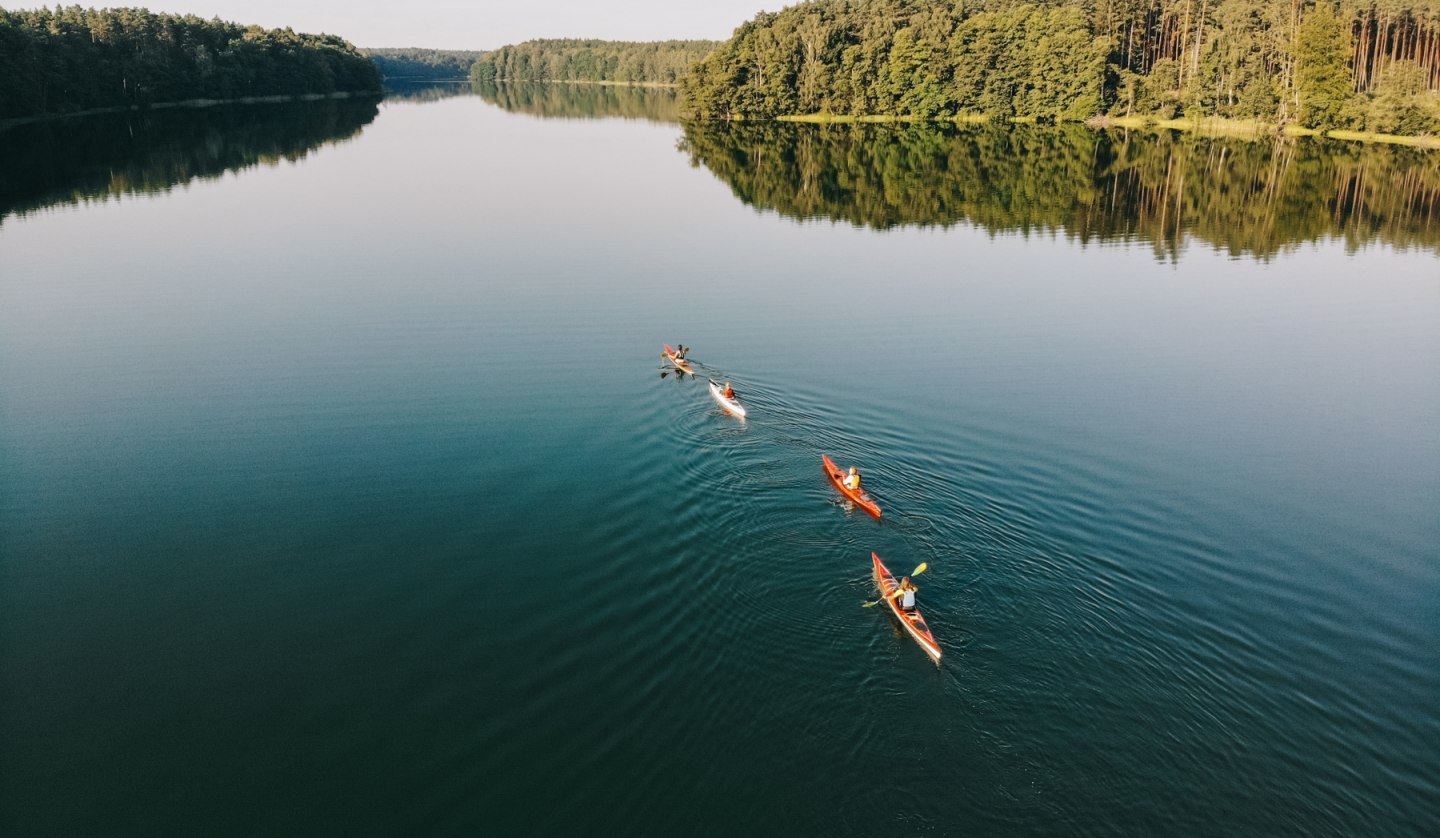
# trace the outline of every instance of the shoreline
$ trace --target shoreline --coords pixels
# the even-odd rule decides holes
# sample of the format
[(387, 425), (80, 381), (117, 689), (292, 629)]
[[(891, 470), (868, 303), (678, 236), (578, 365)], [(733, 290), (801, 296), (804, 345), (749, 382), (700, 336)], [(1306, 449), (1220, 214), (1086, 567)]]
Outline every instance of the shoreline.
[(1148, 117), (1093, 117), (1084, 123), (1096, 128), (1122, 128), (1174, 130), (1186, 131), (1208, 136), (1255, 136), (1320, 137), (1338, 140), (1403, 145), (1424, 149), (1440, 149), (1440, 137), (1398, 135), (1343, 129), (1322, 130), (1293, 125), (1281, 126), (1258, 120), (1240, 120), (1215, 117), (1164, 119)]
[[(1205, 136), (1251, 137), (1267, 136), (1318, 137), (1344, 141), (1401, 145), (1427, 150), (1440, 150), (1440, 136), (1409, 136), (1340, 129), (1325, 131), (1292, 125), (1280, 126), (1258, 120), (1238, 120), (1215, 117), (1168, 119), (1149, 117), (1121, 117), (1099, 116), (1076, 123), (1097, 129), (1178, 130)], [(908, 115), (861, 115), (813, 113), (776, 116), (773, 121), (814, 124), (860, 124), (939, 123), (976, 124), (993, 121), (1017, 124), (1035, 124), (1038, 120), (1033, 117), (1013, 117), (996, 121), (983, 114), (963, 114), (950, 117), (925, 118)], [(722, 119), (737, 122), (766, 120)]]
[(369, 97), (383, 97), (384, 90), (373, 92), (348, 92), (300, 94), (240, 97), (231, 99), (194, 99), (138, 105), (121, 105), (70, 112), (19, 117), (0, 121), (0, 130), (31, 124), (67, 118), (141, 111), (186, 108), (196, 109), (231, 104), (275, 104), (288, 102)]

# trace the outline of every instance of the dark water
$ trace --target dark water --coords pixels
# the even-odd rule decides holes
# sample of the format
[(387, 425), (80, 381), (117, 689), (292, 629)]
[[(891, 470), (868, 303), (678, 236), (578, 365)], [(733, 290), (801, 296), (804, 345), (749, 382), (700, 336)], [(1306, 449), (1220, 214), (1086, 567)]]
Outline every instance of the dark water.
[[(0, 834), (439, 834), (1426, 835), (1440, 819), (1440, 272), (1434, 158), (1378, 149), (995, 129), (689, 128), (665, 122), (660, 98), (556, 89), (272, 111), (261, 107), (123, 124), (146, 139), (128, 156), (78, 122), (40, 137), (62, 156), (0, 131), (7, 152), (41, 160), (24, 179), (6, 167), (0, 227)], [(947, 654), (938, 668), (868, 600), (871, 549), (902, 571), (926, 561), (919, 601)], [(751, 412), (745, 425), (717, 412), (701, 381), (658, 376), (659, 343), (690, 343), (704, 373), (731, 379)], [(886, 514), (883, 524), (838, 505), (818, 466), (821, 452), (860, 466)]]
[(0, 222), (11, 214), (62, 204), (105, 199), (124, 194), (158, 194), (194, 180), (212, 180), (262, 164), (300, 161), (317, 148), (351, 139), (375, 118), (379, 109), (372, 98), (229, 108), (187, 108), (42, 121), (0, 130)]

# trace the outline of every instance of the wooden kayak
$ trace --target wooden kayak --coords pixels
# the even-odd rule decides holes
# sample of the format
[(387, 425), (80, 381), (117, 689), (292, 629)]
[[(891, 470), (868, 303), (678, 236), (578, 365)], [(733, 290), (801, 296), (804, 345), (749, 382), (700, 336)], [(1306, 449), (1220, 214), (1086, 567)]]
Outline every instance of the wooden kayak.
[(845, 472), (838, 468), (828, 455), (822, 455), (822, 462), (827, 475), (838, 490), (856, 504), (878, 519), (881, 515), (881, 509), (863, 488), (852, 490), (844, 485)]
[(709, 381), (709, 389), (712, 396), (721, 407), (728, 412), (742, 419), (746, 419), (746, 410), (737, 400), (726, 397), (723, 391), (718, 383), (711, 378)]
[(904, 610), (892, 595), (899, 588), (899, 582), (882, 562), (878, 555), (872, 552), (874, 578), (877, 586), (891, 612), (915, 641), (938, 665), (942, 655), (939, 645), (918, 609)]
[(679, 358), (675, 350), (666, 342), (663, 346), (663, 355), (678, 369), (689, 374), (694, 375), (694, 368), (689, 362)]

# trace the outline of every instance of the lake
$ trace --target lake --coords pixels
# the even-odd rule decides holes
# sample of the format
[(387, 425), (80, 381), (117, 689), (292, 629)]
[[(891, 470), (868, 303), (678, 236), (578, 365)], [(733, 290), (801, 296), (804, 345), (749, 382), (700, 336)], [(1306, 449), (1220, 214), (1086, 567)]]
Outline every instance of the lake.
[[(1440, 156), (1404, 148), (1029, 126), (688, 125), (665, 90), (549, 86), (431, 90), (386, 99), (152, 112), (15, 126), (0, 133), (0, 834), (432, 834), (1420, 836), (1440, 821)], [(904, 574), (923, 562), (918, 602), (945, 653), (937, 667), (874, 600), (870, 551)], [(821, 454), (858, 467), (885, 515), (878, 521), (843, 503), (821, 472)], [(706, 393), (706, 377), (732, 381), (749, 420), (723, 415)], [(661, 342), (691, 345), (698, 378), (663, 372)]]

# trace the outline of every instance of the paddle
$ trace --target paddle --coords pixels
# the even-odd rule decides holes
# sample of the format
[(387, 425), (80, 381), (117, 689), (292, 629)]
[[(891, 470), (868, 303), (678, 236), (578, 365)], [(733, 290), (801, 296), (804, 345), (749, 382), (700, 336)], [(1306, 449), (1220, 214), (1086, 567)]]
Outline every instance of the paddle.
[[(912, 579), (928, 569), (928, 563), (924, 562), (917, 566), (913, 572), (909, 575)], [(862, 607), (868, 608), (879, 604), (890, 596), (895, 596), (892, 594), (887, 596), (883, 596), (875, 601), (863, 603)]]

